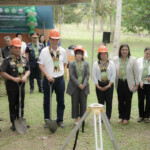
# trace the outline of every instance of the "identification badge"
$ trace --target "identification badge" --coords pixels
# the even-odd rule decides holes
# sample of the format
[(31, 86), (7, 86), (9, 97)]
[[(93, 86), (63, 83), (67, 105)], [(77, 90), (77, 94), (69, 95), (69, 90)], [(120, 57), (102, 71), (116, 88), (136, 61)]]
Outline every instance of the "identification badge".
[(18, 67), (18, 73), (21, 74), (24, 72), (24, 68), (22, 67)]
[(103, 81), (107, 81), (107, 72), (101, 72), (101, 80)]

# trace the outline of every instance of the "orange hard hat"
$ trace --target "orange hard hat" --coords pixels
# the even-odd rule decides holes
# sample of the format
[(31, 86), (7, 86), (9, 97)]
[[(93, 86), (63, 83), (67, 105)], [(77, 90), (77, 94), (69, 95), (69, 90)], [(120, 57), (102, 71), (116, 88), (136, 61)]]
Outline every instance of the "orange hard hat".
[(54, 29), (53, 28), (50, 32), (49, 37), (53, 39), (60, 39), (60, 34), (58, 30)]
[(12, 38), (11, 45), (18, 47), (21, 47), (22, 45), (22, 43), (20, 39), (18, 38), (14, 38), (13, 40)]
[(37, 33), (32, 33), (31, 32), (30, 37), (37, 37), (35, 38), (39, 37), (39, 34)]
[(102, 45), (98, 48), (98, 53), (107, 52), (108, 54), (108, 50), (106, 46)]
[(84, 55), (85, 51), (83, 47), (84, 46), (79, 45), (75, 47), (74, 52), (74, 54), (76, 50), (77, 51), (78, 50), (83, 52)]

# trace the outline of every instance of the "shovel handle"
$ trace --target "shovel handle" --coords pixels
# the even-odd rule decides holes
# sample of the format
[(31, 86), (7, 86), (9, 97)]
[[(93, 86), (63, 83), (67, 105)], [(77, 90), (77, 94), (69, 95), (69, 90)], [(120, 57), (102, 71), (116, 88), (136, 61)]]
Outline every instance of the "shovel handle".
[(18, 83), (19, 91), (19, 118), (21, 118), (21, 90), (23, 83), (24, 82), (20, 82)]
[(49, 111), (50, 109), (49, 114), (50, 112), (49, 118), (51, 121), (52, 111), (52, 101), (51, 103), (52, 99), (52, 90), (53, 82), (48, 82), (48, 84), (50, 88), (50, 93), (49, 106)]

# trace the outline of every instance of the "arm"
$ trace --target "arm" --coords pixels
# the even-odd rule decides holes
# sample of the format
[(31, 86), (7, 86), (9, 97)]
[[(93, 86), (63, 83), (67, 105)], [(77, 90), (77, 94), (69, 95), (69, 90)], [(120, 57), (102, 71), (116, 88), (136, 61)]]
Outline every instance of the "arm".
[(29, 61), (29, 53), (25, 53), (28, 63)]
[(86, 75), (84, 79), (83, 84), (84, 85), (86, 86), (88, 84), (90, 72), (89, 74), (89, 65), (87, 61), (85, 67)]
[(93, 82), (98, 89), (102, 91), (103, 91), (103, 88), (98, 85), (98, 80), (96, 75), (96, 71), (97, 69), (96, 68), (98, 67), (96, 63), (94, 63), (92, 70), (92, 74)]
[(24, 76), (22, 77), (21, 82), (25, 83), (26, 82), (28, 77), (30, 74), (30, 70), (26, 71)]
[(139, 83), (139, 70), (136, 58), (133, 63), (134, 63), (133, 66), (134, 66), (133, 69), (135, 81), (136, 84), (135, 89), (135, 93), (137, 91)]
[(28, 46), (27, 46), (25, 51), (25, 55), (28, 62), (29, 62), (29, 51), (30, 51)]
[(116, 75), (116, 68), (114, 63), (112, 61), (110, 68), (111, 66), (110, 70), (111, 68), (111, 76), (109, 84), (107, 86), (110, 88), (115, 81)]
[(1, 74), (5, 79), (11, 80), (17, 83), (21, 82), (21, 79), (18, 77), (14, 77), (5, 72), (2, 71)]
[(39, 67), (41, 71), (47, 79), (49, 82), (54, 82), (53, 76), (52, 78), (46, 71), (44, 67), (44, 65), (40, 64), (39, 63)]

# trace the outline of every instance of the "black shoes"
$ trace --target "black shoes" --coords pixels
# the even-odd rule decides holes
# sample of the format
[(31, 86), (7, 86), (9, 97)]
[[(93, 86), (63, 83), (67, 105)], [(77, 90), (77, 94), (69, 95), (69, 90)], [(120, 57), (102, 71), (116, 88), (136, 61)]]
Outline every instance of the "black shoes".
[(150, 123), (150, 122), (149, 118), (144, 118), (144, 122), (146, 123)]
[(30, 90), (30, 94), (33, 94), (33, 90)]
[(39, 93), (43, 93), (43, 90), (39, 90)]
[(43, 126), (44, 128), (48, 128), (46, 122)]
[(62, 122), (57, 122), (58, 126), (62, 128), (66, 127), (65, 126), (65, 124), (61, 121)]
[(12, 131), (15, 131), (16, 129), (14, 124), (14, 122), (10, 128)]
[(145, 118), (139, 117), (137, 120), (137, 122), (142, 122), (144, 119)]

